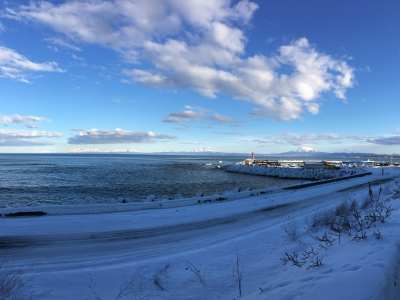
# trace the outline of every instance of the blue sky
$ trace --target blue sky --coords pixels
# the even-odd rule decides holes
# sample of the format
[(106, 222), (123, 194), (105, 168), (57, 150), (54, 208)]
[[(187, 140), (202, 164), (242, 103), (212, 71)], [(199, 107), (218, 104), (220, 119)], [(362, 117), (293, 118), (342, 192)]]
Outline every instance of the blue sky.
[(210, 150), (216, 151), (269, 153), (290, 151), (304, 146), (328, 152), (400, 153), (400, 123), (399, 119), (400, 21), (398, 17), (399, 1), (238, 1), (122, 0), (108, 1), (89, 1), (5, 1), (0, 4), (0, 152), (103, 152), (133, 151), (144, 152)]

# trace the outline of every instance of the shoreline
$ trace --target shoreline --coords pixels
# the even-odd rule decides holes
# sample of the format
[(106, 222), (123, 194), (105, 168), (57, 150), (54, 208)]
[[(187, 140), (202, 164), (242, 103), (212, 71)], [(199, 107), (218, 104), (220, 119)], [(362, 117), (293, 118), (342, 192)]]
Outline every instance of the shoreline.
[[(0, 215), (4, 218), (27, 217), (37, 217), (49, 215), (75, 215), (94, 214), (115, 213), (135, 211), (155, 210), (176, 208), (220, 202), (230, 202), (236, 200), (240, 200), (251, 197), (261, 195), (279, 194), (287, 191), (300, 189), (332, 183), (344, 180), (355, 179), (361, 177), (373, 175), (372, 171), (365, 173), (327, 180), (322, 180), (311, 182), (306, 182), (299, 184), (294, 184), (286, 186), (273, 187), (255, 190), (235, 191), (227, 191), (222, 194), (207, 196), (149, 202), (141, 202), (123, 203), (105, 204), (63, 205), (35, 206), (11, 208), (0, 208)], [(391, 178), (399, 175), (387, 174), (382, 178)]]

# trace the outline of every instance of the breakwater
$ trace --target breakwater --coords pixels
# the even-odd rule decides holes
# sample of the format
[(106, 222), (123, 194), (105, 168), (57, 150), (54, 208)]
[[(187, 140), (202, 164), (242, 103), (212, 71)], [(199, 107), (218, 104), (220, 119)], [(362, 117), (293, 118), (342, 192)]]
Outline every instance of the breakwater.
[(368, 172), (364, 169), (360, 168), (349, 168), (345, 167), (340, 169), (311, 169), (295, 168), (277, 167), (255, 166), (250, 166), (239, 164), (233, 164), (224, 168), (228, 172), (232, 172), (275, 177), (290, 179), (320, 180), (323, 180), (339, 178), (349, 176), (362, 174)]

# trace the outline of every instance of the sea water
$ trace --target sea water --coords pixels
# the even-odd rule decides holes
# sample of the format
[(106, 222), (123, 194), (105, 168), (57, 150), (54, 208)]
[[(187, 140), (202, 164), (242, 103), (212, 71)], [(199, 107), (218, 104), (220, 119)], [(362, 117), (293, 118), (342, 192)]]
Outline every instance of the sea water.
[(249, 187), (253, 189), (259, 189), (275, 185), (288, 185), (303, 181), (296, 179), (285, 179), (226, 172), (216, 167), (239, 162), (249, 157), (227, 156), (158, 155), (124, 154), (0, 154), (0, 207), (8, 207), (94, 203), (108, 203), (111, 198), (121, 201), (121, 198), (128, 198), (132, 201), (139, 201), (152, 194), (159, 198), (165, 195), (173, 199), (178, 192), (184, 197), (193, 197), (199, 190), (205, 195), (232, 190), (238, 186), (243, 189)]

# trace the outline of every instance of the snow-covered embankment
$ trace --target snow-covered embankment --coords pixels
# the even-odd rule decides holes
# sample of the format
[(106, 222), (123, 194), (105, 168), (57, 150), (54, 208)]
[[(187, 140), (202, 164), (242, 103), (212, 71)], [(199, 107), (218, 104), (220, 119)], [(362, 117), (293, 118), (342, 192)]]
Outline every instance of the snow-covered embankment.
[(367, 172), (365, 169), (359, 168), (352, 168), (330, 169), (312, 169), (294, 168), (276, 167), (254, 166), (250, 166), (238, 164), (233, 164), (225, 168), (226, 171), (231, 172), (243, 173), (255, 175), (259, 175), (276, 177), (283, 178), (299, 179), (316, 180), (322, 180), (339, 178), (348, 176), (355, 175), (363, 174)]

